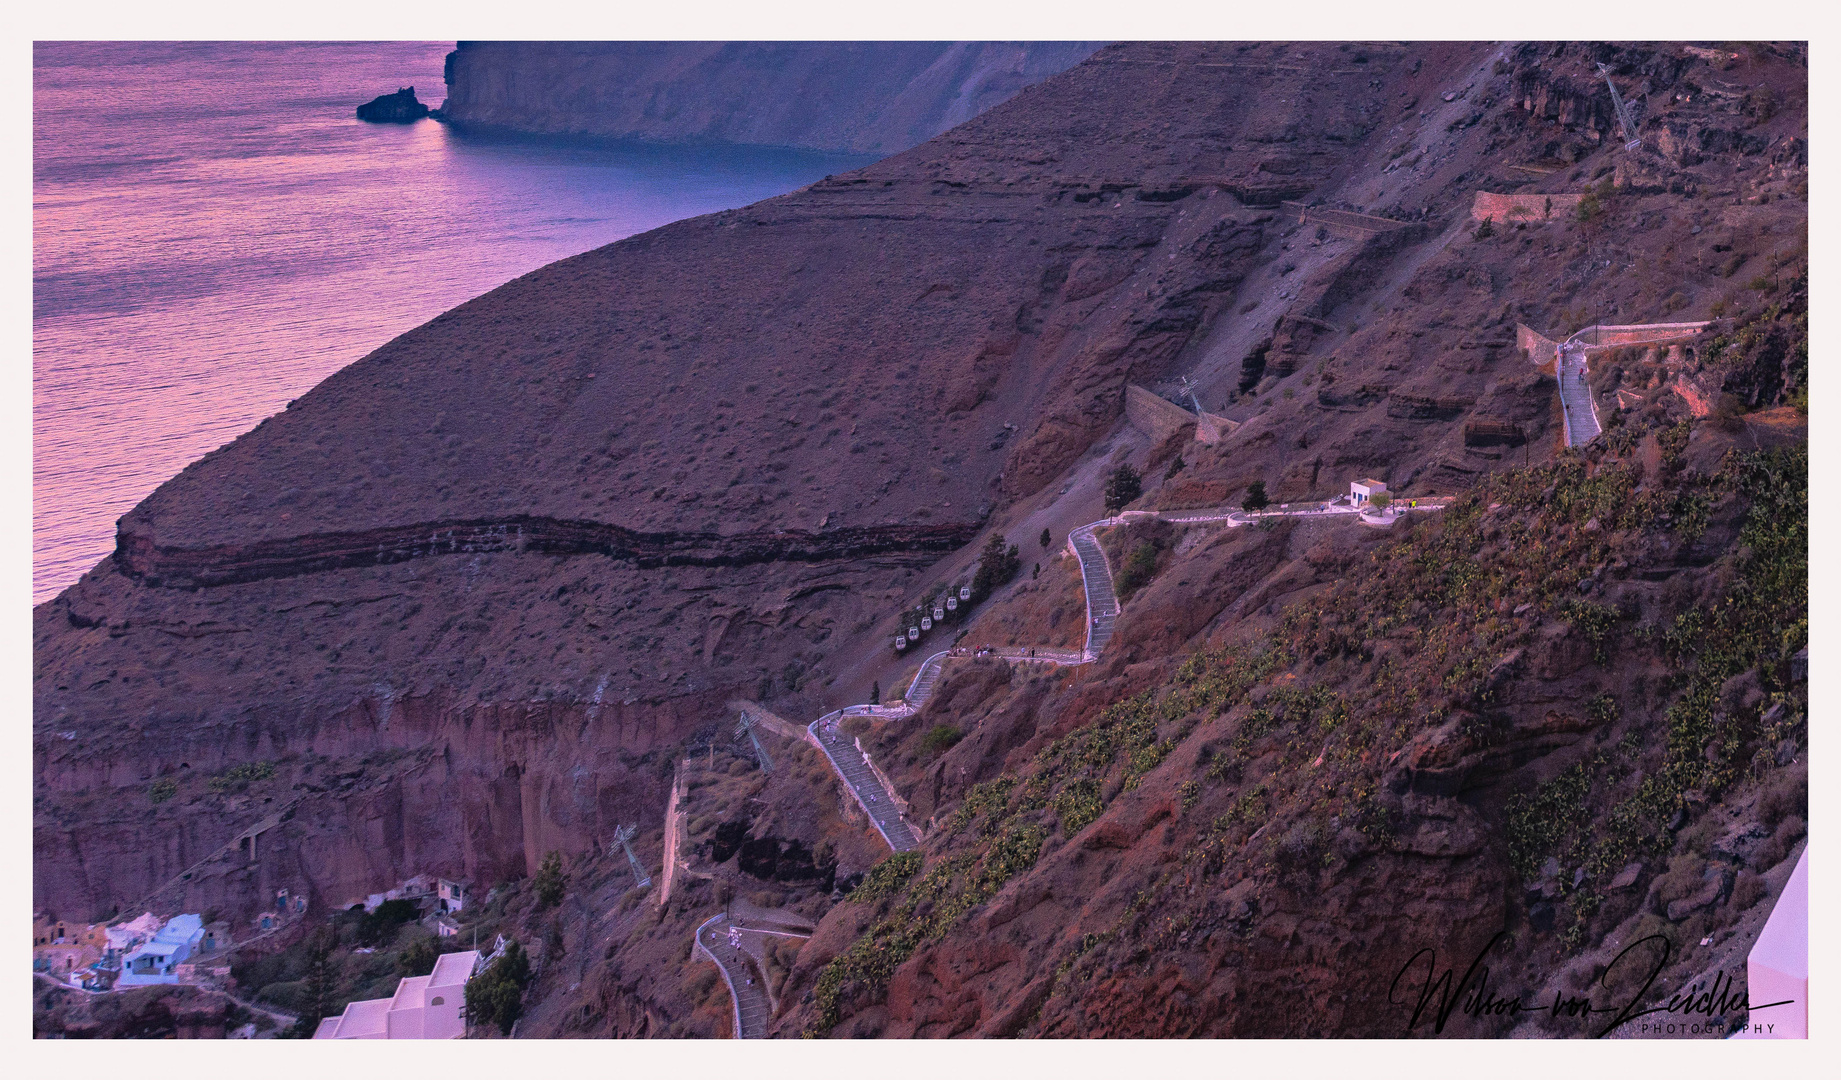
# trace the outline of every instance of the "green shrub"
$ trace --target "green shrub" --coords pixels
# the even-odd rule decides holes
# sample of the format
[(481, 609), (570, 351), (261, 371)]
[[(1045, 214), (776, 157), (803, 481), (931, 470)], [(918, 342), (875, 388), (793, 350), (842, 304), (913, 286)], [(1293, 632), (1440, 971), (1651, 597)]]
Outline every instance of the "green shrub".
[(1133, 547), (1125, 559), (1114, 584), (1121, 599), (1128, 598), (1153, 577), (1156, 570), (1160, 551), (1159, 545), (1152, 541), (1143, 541)]
[(173, 798), (177, 793), (178, 787), (177, 782), (169, 777), (163, 777), (153, 781), (146, 792), (151, 803), (158, 804)]
[(899, 893), (922, 865), (922, 854), (916, 850), (891, 855), (878, 862), (864, 877), (861, 883), (846, 898), (853, 903), (871, 903)]
[(564, 870), (561, 854), (555, 850), (545, 855), (533, 883), (535, 892), (540, 904), (545, 907), (555, 906), (560, 903), (567, 889), (568, 876)]
[(1121, 464), (1109, 475), (1105, 491), (1105, 508), (1108, 515), (1115, 515), (1127, 505), (1142, 495), (1142, 481), (1139, 473), (1128, 464)]
[(531, 977), (528, 957), (520, 944), (515, 940), (508, 943), (504, 952), (484, 971), (467, 982), (465, 988), (466, 1020), (471, 1024), (498, 1024), (503, 1034), (509, 1035), (522, 1011), (522, 997)]
[(409, 943), (397, 956), (397, 966), (399, 974), (406, 977), (424, 976), (431, 973), (438, 958), (439, 951), (433, 938), (421, 937)]
[(958, 728), (943, 723), (936, 725), (924, 734), (921, 741), (921, 751), (930, 756), (936, 756), (945, 752), (963, 738), (963, 733)]
[(237, 765), (211, 778), (208, 782), (208, 787), (211, 792), (220, 794), (243, 790), (253, 783), (269, 779), (276, 773), (273, 764), (266, 761)]
[(393, 899), (385, 901), (372, 911), (365, 914), (357, 929), (357, 939), (361, 945), (375, 946), (383, 943), (393, 936), (399, 927), (416, 919), (420, 913), (414, 901), (403, 899)]
[(1098, 782), (1091, 779), (1074, 780), (1054, 796), (1049, 804), (1060, 822), (1065, 835), (1071, 837), (1100, 816), (1103, 810)]

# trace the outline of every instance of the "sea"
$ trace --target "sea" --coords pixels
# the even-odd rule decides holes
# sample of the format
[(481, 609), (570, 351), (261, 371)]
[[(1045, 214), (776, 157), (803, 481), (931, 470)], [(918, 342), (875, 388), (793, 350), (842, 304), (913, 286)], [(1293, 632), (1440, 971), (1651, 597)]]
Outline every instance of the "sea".
[(433, 120), (386, 126), (356, 121), (355, 106), (406, 85), (433, 107), (444, 96), (443, 60), (452, 43), (40, 43), (34, 46), (33, 159), (33, 603), (51, 599), (112, 550), (116, 520), (185, 465), (245, 432), (338, 369), (447, 309), (543, 265), (676, 220), (759, 201), (868, 162), (864, 157), (754, 148), (700, 148), (464, 136)]

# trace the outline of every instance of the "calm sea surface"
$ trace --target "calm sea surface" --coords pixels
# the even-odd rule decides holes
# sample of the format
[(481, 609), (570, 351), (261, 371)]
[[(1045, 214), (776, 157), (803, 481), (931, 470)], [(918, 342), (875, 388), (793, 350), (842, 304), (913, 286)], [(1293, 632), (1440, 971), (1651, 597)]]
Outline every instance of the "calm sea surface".
[(536, 267), (678, 219), (751, 203), (863, 163), (865, 159), (795, 152), (502, 142), (463, 138), (431, 120), (405, 126), (361, 124), (354, 106), (405, 84), (438, 106), (447, 44), (38, 44), (34, 58), (34, 603), (51, 598), (112, 549), (115, 520), (183, 466), (252, 427), (334, 371), (443, 311)]

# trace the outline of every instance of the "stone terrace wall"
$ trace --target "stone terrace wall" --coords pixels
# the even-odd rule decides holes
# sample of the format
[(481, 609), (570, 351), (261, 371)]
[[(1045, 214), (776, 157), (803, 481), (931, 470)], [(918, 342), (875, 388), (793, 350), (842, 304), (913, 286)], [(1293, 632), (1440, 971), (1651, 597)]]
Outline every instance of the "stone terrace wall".
[(1125, 393), (1125, 414), (1131, 425), (1151, 438), (1153, 444), (1159, 444), (1186, 425), (1196, 424), (1196, 417), (1188, 411), (1148, 390), (1136, 385), (1127, 385)]
[(1402, 221), (1347, 211), (1318, 207), (1311, 207), (1296, 202), (1286, 201), (1280, 205), (1286, 211), (1295, 214), (1301, 223), (1323, 225), (1334, 234), (1353, 239), (1365, 239), (1383, 234), (1398, 234), (1389, 237), (1399, 244), (1422, 238), (1428, 230), (1424, 223)]
[(1571, 337), (1593, 348), (1642, 344), (1654, 344), (1687, 339), (1697, 336), (1707, 327), (1713, 324), (1710, 320), (1697, 322), (1621, 325), (1594, 325), (1582, 329)]
[(1526, 352), (1531, 360), (1536, 366), (1544, 368), (1557, 363), (1559, 346), (1557, 342), (1547, 338), (1523, 324), (1518, 323), (1516, 327), (1517, 335), (1516, 339), (1517, 347)]
[[(1478, 190), (1473, 201), (1472, 218), (1478, 222), (1491, 217), (1497, 222), (1534, 221), (1574, 214), (1584, 194), (1556, 194), (1546, 193), (1498, 194)], [(1548, 200), (1551, 200), (1551, 214), (1548, 209)]]
[(1205, 445), (1216, 445), (1223, 438), (1238, 428), (1239, 422), (1213, 414), (1204, 413), (1196, 419), (1195, 441)]

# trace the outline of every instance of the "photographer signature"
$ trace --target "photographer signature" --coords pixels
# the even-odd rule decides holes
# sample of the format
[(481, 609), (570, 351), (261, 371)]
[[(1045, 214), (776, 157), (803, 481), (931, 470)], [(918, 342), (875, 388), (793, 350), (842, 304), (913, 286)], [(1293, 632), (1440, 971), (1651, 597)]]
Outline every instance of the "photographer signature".
[(1599, 981), (1609, 991), (1611, 975), (1638, 948), (1655, 941), (1661, 948), (1641, 985), (1624, 1006), (1595, 1004), (1592, 998), (1567, 996), (1556, 990), (1550, 1003), (1528, 1003), (1520, 996), (1500, 997), (1488, 987), (1490, 970), (1482, 961), (1509, 934), (1499, 931), (1478, 954), (1454, 986), (1454, 968), (1439, 973), (1434, 949), (1422, 948), (1407, 961), (1389, 988), (1389, 1003), (1404, 1006), (1410, 1002), (1400, 995), (1401, 984), (1423, 959), (1424, 976), (1406, 1029), (1409, 1034), (1431, 1013), (1435, 1033), (1441, 1033), (1454, 1011), (1474, 1017), (1546, 1013), (1556, 1018), (1577, 1018), (1584, 1022), (1606, 1014), (1614, 1014), (1611, 1022), (1593, 1037), (1601, 1038), (1634, 1019), (1659, 1013), (1714, 1017), (1790, 1004), (1793, 999), (1751, 1006), (1745, 993), (1735, 993), (1731, 978), (1723, 973), (1716, 974), (1711, 987), (1699, 983), (1685, 993), (1676, 993), (1666, 1003), (1643, 1009), (1641, 1005), (1658, 975), (1667, 966), (1673, 949), (1664, 934), (1654, 934), (1629, 944), (1606, 968)]

